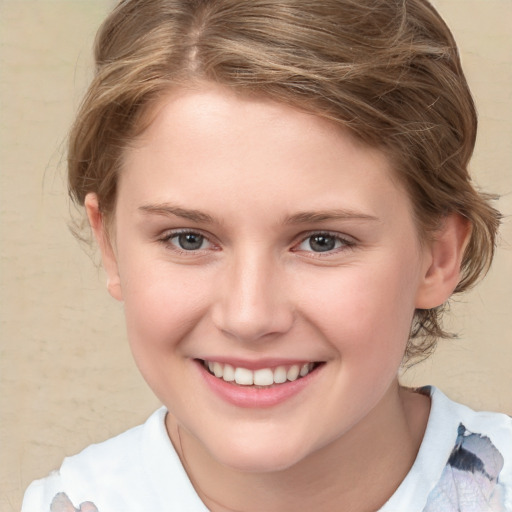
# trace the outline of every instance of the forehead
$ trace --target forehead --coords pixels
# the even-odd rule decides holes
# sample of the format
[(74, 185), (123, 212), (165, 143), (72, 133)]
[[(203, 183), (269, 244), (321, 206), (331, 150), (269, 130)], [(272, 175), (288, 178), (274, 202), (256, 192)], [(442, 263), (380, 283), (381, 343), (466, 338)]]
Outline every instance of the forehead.
[(347, 209), (364, 208), (373, 216), (372, 209), (389, 205), (390, 191), (404, 202), (409, 202), (406, 193), (395, 178), (388, 159), (384, 153), (359, 141), (346, 130), (326, 119), (262, 97), (242, 96), (218, 85), (206, 84), (200, 88), (172, 90), (155, 105), (150, 113), (151, 123), (126, 151), (119, 193), (137, 194), (139, 202), (178, 201), (186, 200), (202, 206), (221, 206), (227, 212), (241, 211), (250, 206), (261, 207), (262, 214), (269, 207), (292, 213), (307, 204), (309, 208), (342, 207)]

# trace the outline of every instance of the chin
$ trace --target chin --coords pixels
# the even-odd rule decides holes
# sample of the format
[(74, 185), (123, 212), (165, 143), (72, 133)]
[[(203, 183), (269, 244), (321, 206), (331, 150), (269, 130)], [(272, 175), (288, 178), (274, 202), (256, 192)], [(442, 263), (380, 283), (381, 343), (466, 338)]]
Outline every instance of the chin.
[(215, 447), (209, 450), (211, 455), (221, 464), (237, 471), (251, 473), (267, 473), (285, 470), (300, 462), (307, 454), (304, 446), (298, 446), (294, 443), (286, 442), (284, 444), (282, 436), (269, 440), (261, 439), (257, 440), (253, 438), (249, 440), (240, 438), (234, 440), (233, 438), (226, 440), (224, 448), (216, 442)]

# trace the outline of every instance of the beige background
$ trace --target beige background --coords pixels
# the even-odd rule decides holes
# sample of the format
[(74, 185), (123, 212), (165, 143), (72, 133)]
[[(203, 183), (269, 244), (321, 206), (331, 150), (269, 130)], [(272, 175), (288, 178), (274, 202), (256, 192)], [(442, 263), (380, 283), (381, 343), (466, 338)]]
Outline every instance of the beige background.
[[(90, 46), (96, 29), (112, 1), (102, 0), (0, 0), (0, 325), (0, 420), (0, 511), (19, 511), (23, 489), (35, 478), (43, 476), (59, 465), (63, 457), (143, 421), (158, 404), (136, 371), (125, 340), (122, 310), (104, 291), (104, 277), (71, 236), (67, 228), (70, 210), (65, 196), (64, 145), (67, 129), (91, 73)], [(512, 221), (508, 217), (503, 225), (501, 245), (493, 271), (477, 290), (455, 303), (450, 323), (461, 335), (461, 341), (443, 343), (434, 358), (406, 373), (404, 381), (415, 384), (434, 383), (450, 395), (475, 407), (512, 412)], [(459, 43), (465, 68), (480, 110), (481, 129), (473, 167), (477, 183), (503, 195), (498, 205), (506, 215), (512, 214), (512, 37), (512, 2), (508, 0), (437, 0), (436, 4), (452, 28)]]

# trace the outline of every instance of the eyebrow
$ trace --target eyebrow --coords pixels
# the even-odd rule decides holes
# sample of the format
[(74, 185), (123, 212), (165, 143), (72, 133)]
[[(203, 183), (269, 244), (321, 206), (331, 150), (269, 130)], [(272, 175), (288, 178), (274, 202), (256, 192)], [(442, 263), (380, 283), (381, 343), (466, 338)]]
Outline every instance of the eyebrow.
[(333, 210), (309, 211), (299, 212), (289, 217), (285, 220), (285, 224), (301, 224), (334, 220), (360, 220), (375, 221), (379, 220), (377, 217), (350, 209), (335, 209)]
[[(331, 210), (309, 211), (299, 212), (290, 216), (285, 218), (283, 224), (290, 225), (302, 224), (335, 220), (358, 220), (375, 221), (379, 220), (377, 217), (350, 209), (335, 209)], [(204, 223), (215, 224), (216, 222), (213, 216), (199, 210), (193, 209), (189, 209), (166, 203), (161, 203), (157, 204), (147, 204), (138, 208), (145, 213), (167, 216), (174, 216), (183, 218), (198, 223)]]
[(162, 203), (160, 204), (156, 204), (144, 205), (138, 208), (143, 212), (166, 216), (177, 216), (194, 222), (211, 223), (215, 222), (214, 218), (210, 215), (198, 210), (192, 209), (188, 209), (176, 206), (166, 203)]

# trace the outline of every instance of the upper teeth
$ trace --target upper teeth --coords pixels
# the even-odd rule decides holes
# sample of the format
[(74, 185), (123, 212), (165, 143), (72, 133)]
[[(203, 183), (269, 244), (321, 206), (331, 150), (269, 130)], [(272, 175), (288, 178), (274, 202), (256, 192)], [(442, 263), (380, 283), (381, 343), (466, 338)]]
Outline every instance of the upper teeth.
[(253, 371), (242, 367), (235, 367), (229, 364), (225, 364), (217, 362), (204, 361), (205, 365), (213, 375), (228, 382), (235, 382), (240, 385), (246, 385), (269, 386), (295, 380), (300, 377), (306, 376), (314, 367), (314, 363), (307, 363), (302, 365), (280, 366), (273, 368), (264, 368)]

